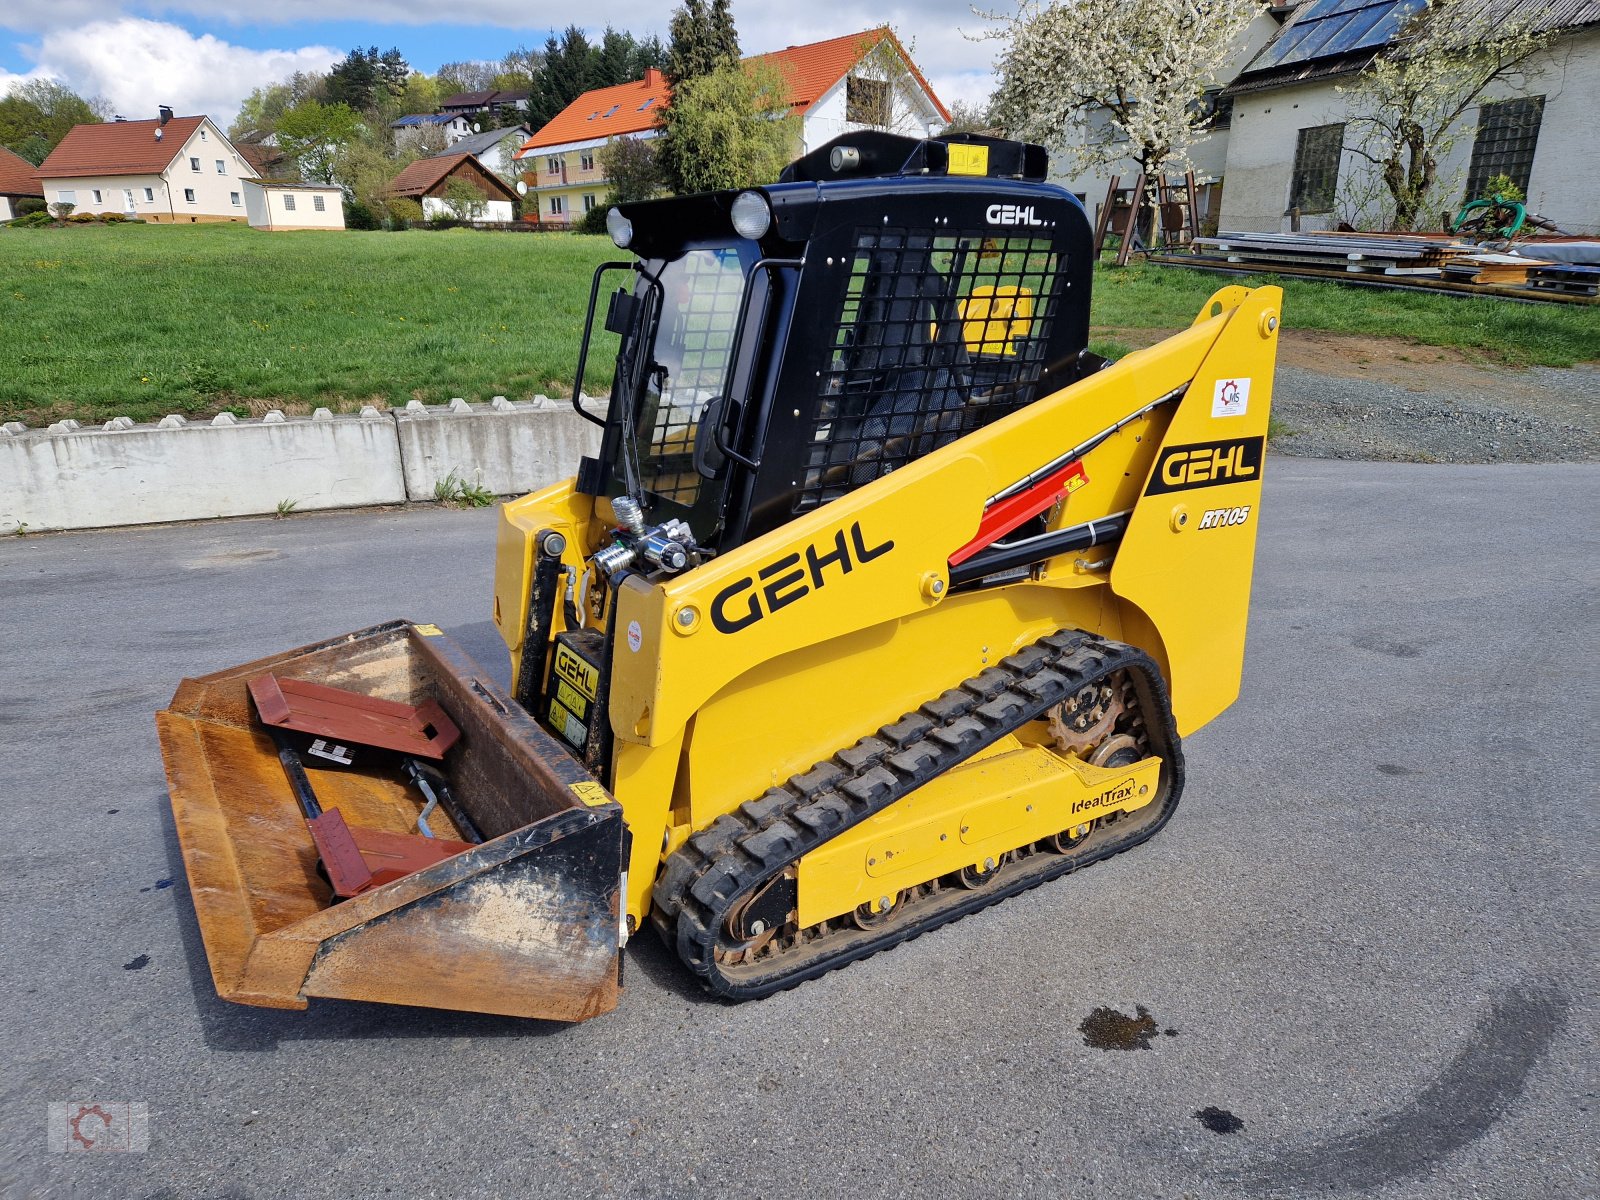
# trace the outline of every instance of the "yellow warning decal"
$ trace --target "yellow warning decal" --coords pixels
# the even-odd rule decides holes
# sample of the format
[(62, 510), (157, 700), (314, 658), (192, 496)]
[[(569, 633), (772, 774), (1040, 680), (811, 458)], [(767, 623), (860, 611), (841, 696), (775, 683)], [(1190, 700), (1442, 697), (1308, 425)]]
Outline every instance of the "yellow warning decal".
[(427, 637), (436, 637), (443, 636), (443, 631), (435, 624), (416, 624), (412, 627), (419, 635)]
[(611, 798), (603, 785), (595, 781), (585, 781), (569, 785), (569, 789), (580, 801), (589, 806), (599, 806), (609, 803)]
[(947, 173), (951, 175), (985, 176), (988, 172), (989, 147), (982, 145), (960, 144), (951, 144), (948, 148), (948, 162)]
[(1078, 471), (1068, 476), (1065, 483), (1066, 491), (1070, 493), (1077, 490), (1089, 482), (1087, 475), (1083, 472), (1081, 464), (1076, 464), (1080, 467)]
[(589, 699), (581, 694), (564, 680), (557, 679), (556, 684), (555, 695), (557, 700), (580, 719), (586, 719), (588, 711)]

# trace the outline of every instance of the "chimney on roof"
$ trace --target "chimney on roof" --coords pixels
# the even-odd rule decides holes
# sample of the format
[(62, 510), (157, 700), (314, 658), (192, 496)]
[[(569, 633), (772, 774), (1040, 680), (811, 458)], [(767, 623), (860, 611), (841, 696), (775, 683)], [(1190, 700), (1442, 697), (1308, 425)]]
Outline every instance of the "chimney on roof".
[(655, 67), (651, 67), (646, 70), (645, 76), (643, 81), (646, 88), (652, 90), (660, 88), (663, 84), (664, 78), (661, 71)]
[(119, 114), (114, 116), (114, 122), (118, 123), (122, 123), (126, 122), (127, 118)]
[(165, 126), (173, 117), (173, 110), (170, 106), (160, 105), (158, 109), (160, 120), (160, 125)]

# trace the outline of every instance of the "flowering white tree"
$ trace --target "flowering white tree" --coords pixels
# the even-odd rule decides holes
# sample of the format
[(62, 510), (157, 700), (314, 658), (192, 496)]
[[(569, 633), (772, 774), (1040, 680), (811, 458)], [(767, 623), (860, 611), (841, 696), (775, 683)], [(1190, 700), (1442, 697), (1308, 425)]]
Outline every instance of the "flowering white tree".
[[(1200, 99), (1238, 47), (1238, 39), (1261, 5), (1259, 0), (1025, 0), (1016, 15), (986, 14), (1001, 26), (990, 34), (1006, 42), (999, 64), (1000, 82), (994, 112), (1012, 135), (1065, 148), (1076, 171), (1101, 171), (1130, 156), (1148, 176), (1186, 165), (1188, 152), (1210, 117)], [(1068, 135), (1077, 128), (1084, 131), (1081, 139)]]
[[(1461, 119), (1500, 85), (1527, 81), (1530, 58), (1550, 43), (1553, 33), (1538, 29), (1537, 5), (1518, 6), (1508, 13), (1506, 5), (1489, 0), (1428, 0), (1377, 57), (1344, 89), (1350, 109), (1348, 150), (1371, 164), (1386, 196), (1387, 217), (1395, 229), (1412, 230), (1450, 180), (1440, 180), (1439, 165), (1463, 138), (1475, 135), (1478, 125)], [(1347, 188), (1362, 188), (1361, 174), (1351, 175)]]

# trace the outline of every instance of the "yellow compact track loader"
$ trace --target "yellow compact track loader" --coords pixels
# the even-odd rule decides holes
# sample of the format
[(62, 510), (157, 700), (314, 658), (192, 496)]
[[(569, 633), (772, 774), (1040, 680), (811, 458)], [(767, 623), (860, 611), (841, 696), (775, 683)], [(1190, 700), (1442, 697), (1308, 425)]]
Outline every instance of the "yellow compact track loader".
[(293, 1008), (324, 995), (578, 1021), (616, 1005), (625, 941), (648, 920), (707, 990), (731, 1000), (764, 997), (1145, 841), (1171, 818), (1185, 781), (1181, 740), (1229, 706), (1240, 684), (1281, 298), (1277, 288), (1221, 288), (1185, 331), (1112, 364), (1086, 350), (1093, 261), (1089, 223), (1075, 198), (1049, 183), (1040, 147), (968, 136), (924, 140), (852, 134), (795, 161), (774, 186), (624, 205), (608, 214), (613, 241), (631, 254), (596, 270), (574, 395), (593, 361), (611, 360), (612, 391), (599, 445), (569, 480), (502, 506), (492, 616), (510, 650), (514, 684), (506, 695), (434, 627), (396, 621), (184, 684), (158, 720), (185, 862), (218, 991), (239, 1002)]

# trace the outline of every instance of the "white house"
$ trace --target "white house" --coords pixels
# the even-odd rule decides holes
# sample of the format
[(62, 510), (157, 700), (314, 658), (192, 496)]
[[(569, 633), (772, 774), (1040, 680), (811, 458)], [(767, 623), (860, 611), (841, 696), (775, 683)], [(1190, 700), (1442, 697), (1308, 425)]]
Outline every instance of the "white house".
[(255, 172), (207, 116), (175, 117), (163, 107), (159, 119), (76, 125), (37, 170), (48, 204), (71, 203), (77, 212), (118, 213), (156, 223), (245, 222), (243, 181)]
[(249, 180), (244, 183), (245, 208), (250, 225), (255, 228), (270, 231), (313, 230), (341, 230), (345, 228), (342, 190), (338, 186), (279, 180)]
[(433, 157), (464, 153), (472, 154), (484, 167), (503, 178), (510, 178), (518, 171), (513, 157), (533, 131), (526, 124), (486, 130), (458, 140)]
[[(1213, 123), (1190, 152), (1201, 187), (1201, 223), (1235, 231), (1278, 232), (1332, 227), (1342, 221), (1364, 228), (1382, 224), (1381, 186), (1355, 150), (1349, 97), (1343, 90), (1389, 41), (1404, 19), (1420, 7), (1421, 0), (1292, 0), (1263, 8), (1247, 28), (1207, 94)], [(1525, 189), (1530, 207), (1573, 233), (1600, 233), (1600, 158), (1592, 150), (1594, 115), (1600, 106), (1600, 0), (1481, 0), (1492, 16), (1534, 15), (1545, 28), (1560, 31), (1551, 46), (1521, 75), (1494, 89), (1464, 115), (1457, 145), (1438, 167), (1446, 186), (1440, 205), (1453, 211), (1462, 200), (1479, 194), (1490, 175), (1506, 174)], [(1060, 182), (1083, 198), (1092, 216), (1106, 195), (1110, 172), (1074, 174), (1064, 169), (1067, 156), (1056, 148)], [(1115, 167), (1127, 186), (1139, 169), (1130, 159)], [(1103, 117), (1090, 113), (1072, 136), (1085, 137)], [(1428, 223), (1437, 227), (1443, 213), (1429, 213)]]
[[(1284, 231), (1297, 221), (1302, 229), (1329, 228), (1343, 220), (1362, 227), (1374, 223), (1372, 198), (1383, 194), (1370, 166), (1355, 153), (1350, 97), (1339, 89), (1384, 46), (1419, 0), (1305, 0), (1225, 90), (1233, 107), (1220, 224), (1229, 230)], [(1594, 152), (1594, 129), (1600, 102), (1600, 0), (1484, 0), (1492, 18), (1513, 19), (1527, 14), (1556, 35), (1551, 45), (1514, 78), (1492, 87), (1462, 119), (1459, 143), (1439, 164), (1439, 177), (1447, 186), (1440, 204), (1452, 212), (1463, 200), (1480, 195), (1490, 176), (1505, 174), (1524, 189), (1530, 207), (1572, 233), (1600, 234), (1600, 156)], [(1423, 219), (1436, 228), (1442, 214), (1430, 213)]]
[(480, 197), (479, 207), (471, 219), (477, 224), (512, 222), (518, 195), (502, 179), (490, 172), (471, 154), (455, 153), (419, 159), (407, 166), (390, 185), (391, 196), (417, 199), (426, 219), (457, 217), (451, 201), (452, 183), (466, 184)]
[(477, 131), (470, 116), (459, 113), (407, 114), (391, 122), (390, 126), (396, 147), (404, 148), (420, 141), (426, 131), (435, 129), (443, 131), (445, 146), (450, 146)]
[[(757, 56), (744, 61), (772, 68), (785, 80), (790, 109), (800, 117), (797, 157), (841, 134), (867, 128), (889, 129), (916, 137), (936, 133), (949, 123), (950, 115), (890, 29), (883, 27)], [(657, 118), (671, 97), (663, 74), (651, 68), (642, 80), (586, 92), (524, 142), (517, 154), (541, 224), (567, 225), (604, 201), (609, 185), (599, 164), (599, 150), (614, 138), (652, 139), (658, 135)]]

